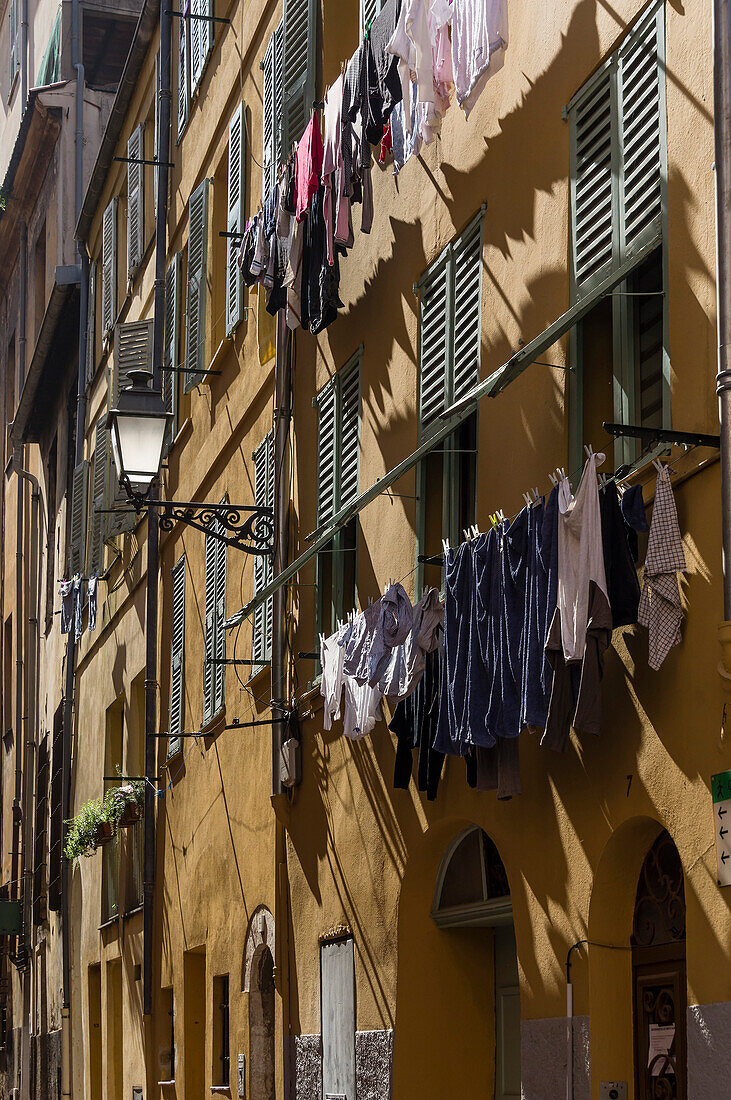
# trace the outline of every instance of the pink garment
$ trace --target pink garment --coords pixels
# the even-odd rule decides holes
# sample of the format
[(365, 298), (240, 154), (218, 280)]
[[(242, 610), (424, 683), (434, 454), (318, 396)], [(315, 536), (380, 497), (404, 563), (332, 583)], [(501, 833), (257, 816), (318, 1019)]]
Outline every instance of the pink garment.
[(499, 67), (500, 56), (507, 44), (507, 32), (505, 0), (461, 0), (452, 5), (452, 51), (455, 83), (458, 101), (468, 115), (490, 75)]
[(297, 148), (295, 169), (296, 215), (298, 221), (302, 221), (318, 188), (322, 169), (324, 152), (319, 122), (314, 111)]

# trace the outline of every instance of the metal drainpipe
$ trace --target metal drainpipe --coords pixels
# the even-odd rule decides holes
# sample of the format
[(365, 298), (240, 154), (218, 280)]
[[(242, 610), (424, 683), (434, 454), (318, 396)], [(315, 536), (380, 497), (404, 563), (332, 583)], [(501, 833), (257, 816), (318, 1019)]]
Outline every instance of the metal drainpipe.
[[(158, 748), (155, 736), (157, 719), (157, 660), (159, 564), (159, 527), (157, 513), (152, 508), (148, 511), (146, 632), (145, 714), (145, 786), (143, 916), (143, 1014), (149, 1016), (152, 1012), (155, 870), (155, 829), (157, 756)], [(160, 0), (160, 30), (159, 99), (157, 147), (158, 151), (156, 221), (152, 389), (161, 391), (161, 371), (164, 343), (165, 276), (167, 253), (168, 164), (170, 157), (171, 88), (170, 84), (172, 23), (169, 0)]]
[[(285, 309), (277, 312), (275, 368), (274, 423), (275, 519), (275, 549), (272, 576), (277, 577), (286, 567), (288, 548), (289, 503), (289, 476), (288, 447), (289, 425), (291, 416), (290, 365), (287, 349), (288, 332)], [(286, 623), (286, 585), (281, 585), (273, 595), (271, 666), (272, 754), (272, 796), (281, 795), (280, 759), (286, 724), (287, 704), (286, 695), (287, 689), (285, 665)]]
[(729, 0), (713, 0), (715, 186), (716, 208), (716, 262), (718, 353), (716, 388), (719, 401), (722, 496), (722, 527), (724, 618), (731, 621), (731, 366), (729, 360), (731, 344), (731, 312), (729, 298), (731, 291), (728, 266), (731, 256), (731, 82), (730, 78), (731, 28)]

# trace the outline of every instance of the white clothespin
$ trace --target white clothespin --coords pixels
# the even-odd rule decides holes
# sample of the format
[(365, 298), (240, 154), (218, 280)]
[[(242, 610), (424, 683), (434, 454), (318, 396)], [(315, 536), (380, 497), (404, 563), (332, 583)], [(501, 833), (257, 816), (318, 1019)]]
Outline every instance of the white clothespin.
[(557, 478), (554, 473), (549, 473), (549, 480), (550, 480), (553, 487), (555, 487), (559, 484)]
[(591, 444), (584, 446), (585, 453), (588, 460), (592, 458), (594, 454), (593, 449)]
[(477, 524), (473, 524), (471, 529), (473, 537), (476, 538), (479, 536), (480, 532), (478, 527)]
[(526, 506), (530, 506), (532, 502), (531, 496), (529, 492), (524, 492), (522, 495)]
[(500, 522), (504, 522), (505, 520), (505, 514), (504, 512), (501, 508), (498, 513), (498, 515)]
[(448, 539), (442, 539), (443, 552), (446, 556), (450, 549), (449, 541)]
[(468, 541), (470, 540), (470, 531), (467, 529), (463, 529), (462, 533), (463, 535), (463, 541), (467, 542)]

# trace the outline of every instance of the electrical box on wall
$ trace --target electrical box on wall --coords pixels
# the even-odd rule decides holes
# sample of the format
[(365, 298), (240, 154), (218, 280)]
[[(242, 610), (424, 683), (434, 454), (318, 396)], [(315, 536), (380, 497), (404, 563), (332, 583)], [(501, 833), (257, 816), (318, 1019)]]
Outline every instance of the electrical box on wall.
[(601, 1082), (600, 1087), (600, 1100), (627, 1100), (628, 1094), (628, 1089), (627, 1082), (621, 1081), (613, 1082)]

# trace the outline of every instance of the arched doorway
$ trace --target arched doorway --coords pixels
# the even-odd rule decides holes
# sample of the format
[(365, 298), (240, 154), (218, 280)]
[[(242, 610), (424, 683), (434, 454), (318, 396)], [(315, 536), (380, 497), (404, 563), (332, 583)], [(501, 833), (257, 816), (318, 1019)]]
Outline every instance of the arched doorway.
[(515, 934), (509, 885), (505, 868), (495, 845), (488, 835), (479, 827), (471, 827), (458, 835), (446, 850), (438, 873), (431, 916), (440, 929), (483, 928), (492, 930), (495, 1021), (495, 1100), (512, 1100), (521, 1096), (520, 1045), (520, 997)]
[(636, 1100), (687, 1100), (686, 1061), (686, 994), (684, 877), (679, 853), (668, 831), (662, 830), (644, 859), (638, 882), (631, 939), (633, 973)]
[(249, 1044), (250, 1100), (275, 1100), (275, 1004), (274, 963), (271, 951), (267, 945), (259, 945), (252, 960), (249, 996)]

